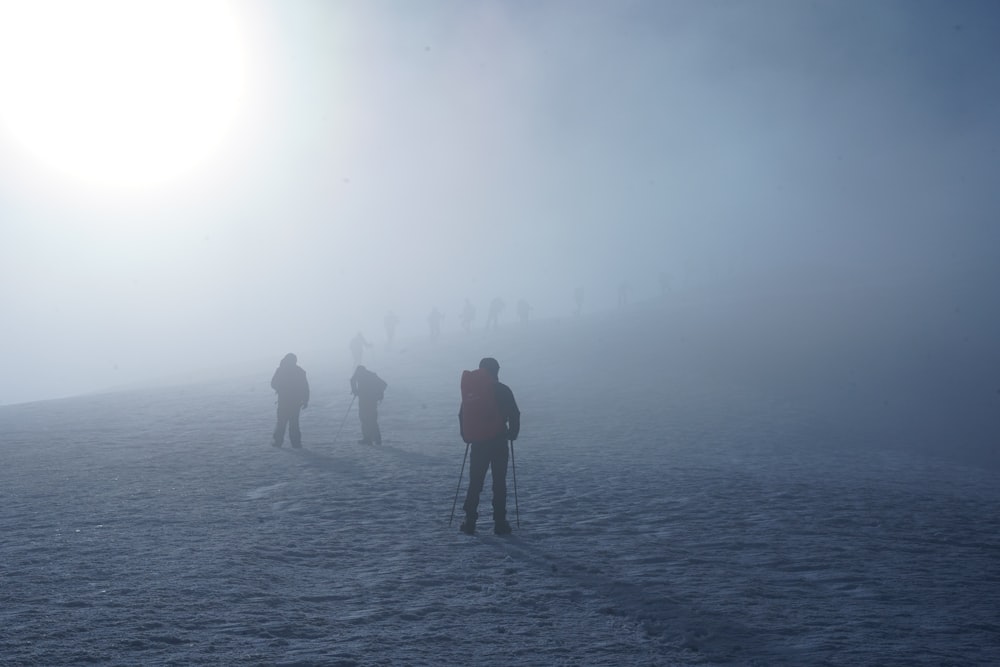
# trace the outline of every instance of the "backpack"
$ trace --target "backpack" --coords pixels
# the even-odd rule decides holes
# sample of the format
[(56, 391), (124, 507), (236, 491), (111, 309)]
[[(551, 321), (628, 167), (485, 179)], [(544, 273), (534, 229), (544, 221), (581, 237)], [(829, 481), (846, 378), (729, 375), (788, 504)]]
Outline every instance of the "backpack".
[(377, 393), (377, 397), (380, 401), (384, 399), (384, 394), (387, 387), (387, 383), (380, 377), (373, 373), (373, 378), (375, 386), (374, 388)]
[(461, 406), (463, 439), (467, 442), (479, 442), (493, 439), (505, 432), (505, 425), (495, 393), (495, 379), (486, 369), (479, 369), (471, 371), (463, 371), (461, 382), (462, 402)]
[(381, 401), (384, 397), (384, 393), (387, 387), (387, 383), (375, 373), (371, 371), (366, 371), (366, 374), (359, 378), (358, 383), (358, 387), (359, 395)]

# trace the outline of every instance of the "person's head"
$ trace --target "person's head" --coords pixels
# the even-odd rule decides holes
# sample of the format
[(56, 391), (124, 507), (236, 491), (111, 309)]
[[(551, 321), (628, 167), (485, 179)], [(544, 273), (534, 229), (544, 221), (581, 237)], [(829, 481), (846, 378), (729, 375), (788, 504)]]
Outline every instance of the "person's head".
[(367, 369), (362, 365), (358, 365), (355, 372), (357, 374), (362, 374), (367, 373)]
[(500, 366), (497, 360), (491, 357), (484, 357), (479, 363), (479, 368), (487, 370), (494, 378), (498, 378), (498, 375)]
[(288, 353), (282, 358), (281, 363), (282, 366), (293, 366), (297, 364), (297, 356), (293, 353)]

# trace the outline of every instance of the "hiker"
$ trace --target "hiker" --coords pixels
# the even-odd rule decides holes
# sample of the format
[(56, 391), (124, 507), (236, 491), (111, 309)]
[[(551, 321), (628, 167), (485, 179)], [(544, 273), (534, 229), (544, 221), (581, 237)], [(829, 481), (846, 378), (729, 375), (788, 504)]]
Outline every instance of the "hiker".
[(466, 298), (461, 313), (461, 326), (467, 333), (471, 333), (471, 327), (476, 315), (476, 309), (475, 307), (468, 298)]
[(368, 342), (360, 331), (354, 337), (350, 342), (349, 346), (353, 356), (354, 364), (358, 365), (362, 360), (365, 347), (371, 347), (371, 343)]
[(522, 298), (517, 302), (517, 312), (520, 323), (525, 324), (528, 322), (532, 308), (526, 300)]
[(370, 445), (374, 443), (381, 446), (382, 440), (378, 422), (378, 405), (383, 399), (387, 383), (375, 373), (360, 365), (356, 369), (350, 380), (351, 391), (358, 399), (358, 408), (362, 432), (362, 438), (358, 443)]
[(305, 370), (297, 365), (297, 356), (289, 352), (281, 361), (271, 380), (271, 386), (276, 392), (278, 397), (277, 408), (277, 423), (273, 436), (273, 446), (281, 448), (287, 426), (292, 447), (301, 448), (301, 435), (299, 423), (300, 411), (308, 406), (310, 392)]
[(505, 310), (505, 302), (499, 297), (495, 297), (490, 304), (486, 326), (486, 331), (491, 328), (498, 329), (499, 315)]
[(506, 518), (506, 477), (509, 454), (508, 441), (517, 440), (520, 427), (520, 413), (511, 389), (498, 380), (499, 364), (495, 358), (487, 357), (480, 361), (478, 371), (466, 371), (463, 375), (463, 399), (459, 414), (461, 437), (471, 448), (468, 492), (464, 503), (465, 519), (459, 530), (467, 534), (474, 534), (478, 515), (478, 506), (487, 470), (491, 468), (494, 533), (500, 535), (509, 534), (512, 529)]

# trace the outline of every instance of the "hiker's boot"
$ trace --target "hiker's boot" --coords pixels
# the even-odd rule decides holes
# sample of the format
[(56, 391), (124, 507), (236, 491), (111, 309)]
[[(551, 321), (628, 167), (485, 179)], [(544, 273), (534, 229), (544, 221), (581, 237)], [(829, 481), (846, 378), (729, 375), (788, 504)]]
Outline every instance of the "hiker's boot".
[(467, 513), (465, 519), (460, 526), (460, 531), (468, 535), (472, 535), (475, 534), (476, 526), (476, 522), (478, 515), (474, 513)]
[(506, 519), (506, 513), (505, 508), (495, 506), (493, 510), (494, 530), (494, 534), (499, 535), (507, 535), (511, 534), (512, 530), (511, 526)]

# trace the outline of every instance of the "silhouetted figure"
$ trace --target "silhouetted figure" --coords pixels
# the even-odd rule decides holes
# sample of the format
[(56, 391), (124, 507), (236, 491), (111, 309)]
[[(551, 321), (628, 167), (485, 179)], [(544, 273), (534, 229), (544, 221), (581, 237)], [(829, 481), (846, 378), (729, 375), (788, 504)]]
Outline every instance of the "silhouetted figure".
[(498, 328), (499, 317), (505, 308), (505, 302), (499, 297), (495, 297), (490, 304), (486, 326), (486, 330), (489, 330), (491, 327), (495, 329)]
[(382, 440), (378, 422), (378, 405), (383, 399), (387, 383), (375, 373), (359, 365), (350, 379), (352, 393), (358, 398), (359, 412), (362, 434), (361, 444), (370, 444), (382, 445)]
[(385, 316), (384, 323), (386, 335), (386, 346), (387, 348), (391, 347), (393, 342), (396, 328), (399, 322), (398, 318), (393, 311), (389, 311)]
[(349, 345), (355, 365), (361, 364), (365, 347), (371, 347), (371, 345), (365, 338), (361, 332), (358, 332), (355, 337), (351, 340)]
[(627, 282), (622, 282), (618, 288), (618, 307), (621, 308), (628, 305), (631, 288)]
[(577, 316), (581, 315), (584, 301), (584, 287), (577, 287), (574, 291), (574, 296), (575, 308), (573, 314)]
[(476, 309), (475, 307), (468, 298), (466, 298), (460, 315), (461, 319), (460, 321), (462, 327), (467, 333), (471, 332), (472, 323), (474, 322), (476, 314)]
[(436, 307), (434, 307), (428, 317), (428, 321), (431, 339), (435, 341), (440, 337), (441, 331), (441, 321), (444, 316)]
[[(493, 404), (499, 412), (495, 436), (474, 440), (467, 436), (465, 406), (461, 406), (459, 414), (460, 430), (463, 441), (470, 444), (469, 486), (464, 504), (465, 519), (460, 528), (462, 532), (473, 535), (478, 517), (478, 507), (487, 469), (491, 469), (494, 530), (495, 534), (509, 534), (512, 528), (506, 519), (506, 477), (509, 454), (507, 442), (517, 440), (520, 427), (520, 413), (513, 394), (508, 386), (498, 381), (499, 364), (495, 358), (487, 357), (480, 361), (479, 368), (486, 370), (492, 381), (493, 395)], [(473, 414), (468, 419), (476, 419)]]
[(273, 445), (279, 448), (283, 444), (286, 427), (288, 428), (291, 445), (295, 448), (301, 448), (301, 433), (299, 424), (300, 410), (308, 406), (310, 391), (305, 371), (297, 365), (297, 356), (290, 352), (282, 359), (271, 380), (271, 386), (276, 392), (278, 397), (277, 422), (273, 436)]
[(532, 308), (525, 299), (520, 299), (517, 304), (517, 314), (519, 319), (522, 324), (526, 324), (528, 322)]

